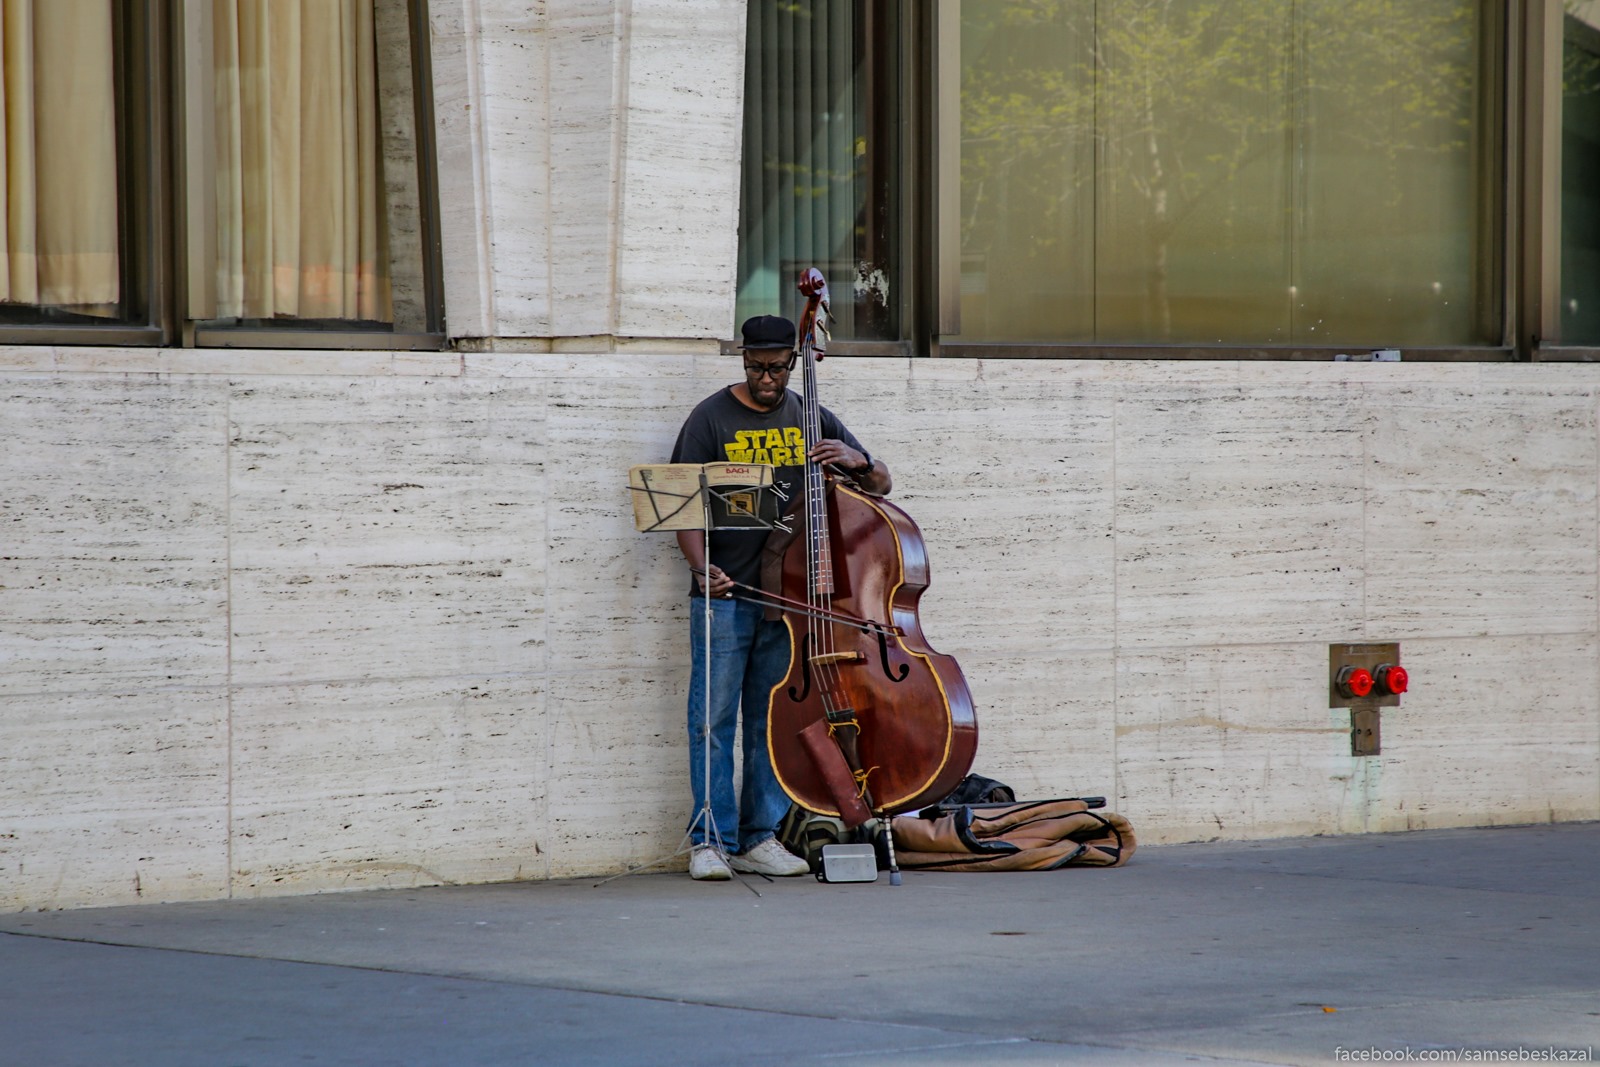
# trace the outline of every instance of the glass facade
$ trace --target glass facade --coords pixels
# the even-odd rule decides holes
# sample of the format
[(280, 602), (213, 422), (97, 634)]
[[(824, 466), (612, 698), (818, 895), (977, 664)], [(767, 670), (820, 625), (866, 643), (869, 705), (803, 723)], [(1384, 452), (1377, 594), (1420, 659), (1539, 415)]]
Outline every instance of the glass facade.
[[(969, 0), (937, 5), (936, 45), (902, 33), (909, 11), (932, 17), (935, 4), (754, 0), (750, 6), (738, 314), (787, 308), (792, 275), (803, 265), (835, 278), (847, 311), (837, 337), (911, 340), (914, 324), (960, 321), (939, 340), (962, 344), (1493, 349), (1506, 343), (1507, 0)], [(903, 261), (902, 249), (938, 247), (946, 275), (936, 286)], [(887, 206), (920, 194), (949, 204), (903, 225)], [(938, 80), (960, 86), (938, 102), (904, 71), (938, 61)], [(895, 127), (946, 131), (946, 141), (897, 139)], [(937, 106), (959, 110), (954, 123), (927, 118)]]
[(1496, 298), (1490, 234), (1481, 232), (1476, 204), (1498, 193), (1489, 182), (1480, 97), (1495, 50), (1481, 30), (1485, 15), (1475, 0), (1054, 0), (988, 0), (961, 4), (961, 341), (1402, 346), (1493, 344), (1475, 309)]
[[(971, 0), (749, 0), (736, 314), (794, 313), (797, 272), (816, 265), (832, 282), (837, 338), (925, 346), (943, 321), (945, 343), (1253, 348), (1487, 348), (1600, 345), (1600, 0)], [(270, 343), (251, 332), (386, 334), (395, 345), (442, 332), (427, 112), (426, 0), (6, 0), (0, 13), (0, 327), (9, 339), (84, 341), (114, 326), (154, 343)], [(1514, 127), (1553, 131), (1540, 149), (1506, 142), (1507, 106), (1532, 108)], [(1555, 74), (1543, 53), (1561, 25), (1560, 99), (1530, 91)], [(1514, 221), (1508, 228), (1506, 192), (1521, 176)], [(1538, 58), (1506, 54), (1534, 42)]]

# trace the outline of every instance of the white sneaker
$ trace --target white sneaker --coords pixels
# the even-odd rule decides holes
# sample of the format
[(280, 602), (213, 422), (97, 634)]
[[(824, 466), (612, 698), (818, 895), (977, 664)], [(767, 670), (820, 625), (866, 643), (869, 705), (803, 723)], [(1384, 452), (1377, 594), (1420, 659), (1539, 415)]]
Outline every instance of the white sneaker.
[(696, 880), (728, 880), (732, 878), (732, 873), (721, 851), (710, 845), (696, 846), (692, 851), (689, 869), (691, 877)]
[(728, 861), (734, 870), (776, 876), (793, 876), (808, 873), (810, 868), (805, 860), (790, 853), (774, 838), (768, 838), (745, 853), (728, 857)]

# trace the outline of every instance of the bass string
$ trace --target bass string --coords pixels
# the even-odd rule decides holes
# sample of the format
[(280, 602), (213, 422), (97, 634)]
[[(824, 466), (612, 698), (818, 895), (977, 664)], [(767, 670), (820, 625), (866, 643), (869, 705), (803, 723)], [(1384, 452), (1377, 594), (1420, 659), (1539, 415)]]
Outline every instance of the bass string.
[[(811, 459), (812, 447), (821, 440), (820, 403), (818, 395), (813, 338), (808, 331), (803, 345), (807, 458), (806, 462), (808, 553), (808, 607), (832, 610), (832, 597), (829, 591), (834, 577), (831, 547), (828, 540), (828, 530), (825, 481), (821, 467)], [(841, 710), (838, 696), (841, 692), (842, 676), (836, 661), (831, 658), (837, 647), (833, 623), (812, 616), (808, 621), (813, 655), (824, 657), (817, 670), (819, 688), (825, 711), (832, 713)]]

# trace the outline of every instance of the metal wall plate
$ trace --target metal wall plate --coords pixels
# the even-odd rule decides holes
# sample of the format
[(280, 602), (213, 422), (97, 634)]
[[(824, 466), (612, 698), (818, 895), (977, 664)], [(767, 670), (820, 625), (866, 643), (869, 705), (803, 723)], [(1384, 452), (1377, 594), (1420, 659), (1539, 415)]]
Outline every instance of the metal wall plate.
[(1351, 709), (1351, 755), (1356, 756), (1372, 756), (1381, 754), (1381, 707), (1399, 707), (1400, 697), (1394, 694), (1379, 694), (1377, 690), (1367, 697), (1344, 696), (1338, 691), (1337, 679), (1341, 670), (1347, 667), (1363, 668), (1376, 676), (1378, 666), (1385, 664), (1401, 666), (1400, 647), (1397, 642), (1385, 643), (1333, 644), (1329, 647), (1328, 691), (1330, 708), (1345, 707)]
[(1351, 755), (1356, 756), (1377, 755), (1381, 753), (1380, 711), (1375, 707), (1370, 708), (1354, 708), (1351, 712), (1352, 727), (1351, 732)]
[(1343, 697), (1337, 690), (1336, 679), (1340, 669), (1346, 666), (1365, 668), (1369, 672), (1376, 674), (1376, 668), (1382, 664), (1401, 665), (1399, 642), (1385, 643), (1335, 644), (1329, 645), (1329, 662), (1328, 681), (1329, 707), (1396, 707), (1401, 703), (1398, 695), (1378, 695), (1376, 691), (1368, 697)]

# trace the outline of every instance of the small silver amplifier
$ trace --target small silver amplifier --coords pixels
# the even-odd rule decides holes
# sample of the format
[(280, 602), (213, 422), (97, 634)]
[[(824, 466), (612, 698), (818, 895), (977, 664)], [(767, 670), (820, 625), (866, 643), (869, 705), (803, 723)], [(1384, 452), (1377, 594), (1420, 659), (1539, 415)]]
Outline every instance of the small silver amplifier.
[(876, 850), (872, 844), (829, 844), (821, 848), (821, 861), (816, 873), (818, 881), (830, 883), (857, 882), (877, 882), (878, 874)]

